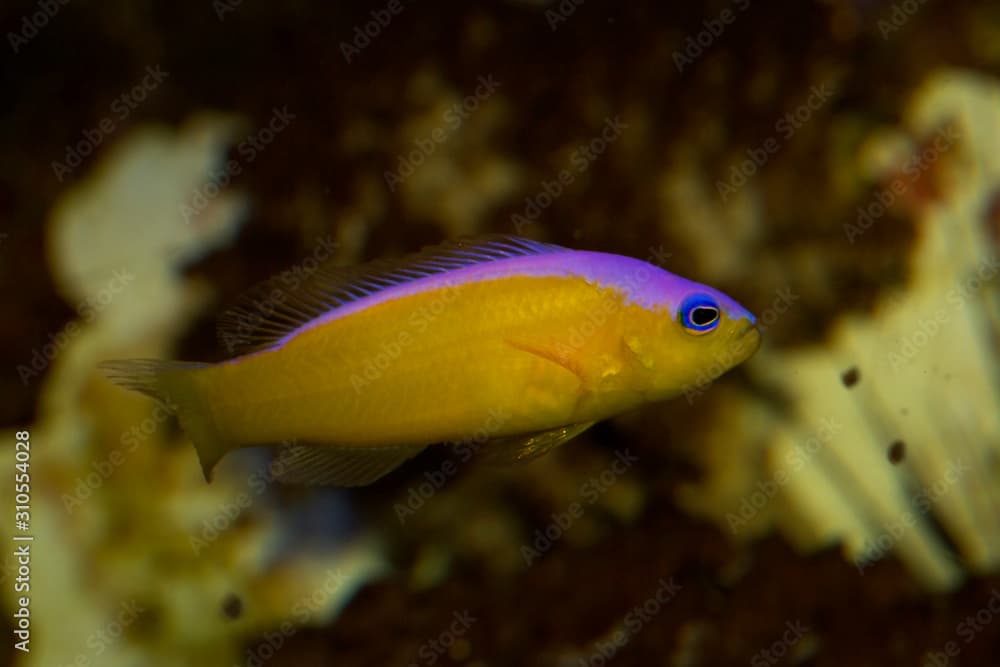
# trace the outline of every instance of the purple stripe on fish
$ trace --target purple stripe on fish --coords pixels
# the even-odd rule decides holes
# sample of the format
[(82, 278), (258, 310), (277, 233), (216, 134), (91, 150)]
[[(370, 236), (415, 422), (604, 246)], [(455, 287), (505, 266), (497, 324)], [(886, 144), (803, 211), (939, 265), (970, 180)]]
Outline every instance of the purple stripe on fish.
[(630, 257), (590, 251), (564, 251), (498, 259), (411, 280), (387, 287), (372, 294), (338, 307), (306, 323), (279, 339), (272, 349), (280, 347), (304, 331), (388, 301), (420, 293), (477, 282), (518, 276), (525, 277), (578, 277), (598, 285), (619, 290), (629, 302), (650, 309), (668, 309), (674, 312), (685, 295), (698, 291), (711, 294), (731, 317), (754, 319), (742, 306), (718, 291), (677, 276), (649, 263)]

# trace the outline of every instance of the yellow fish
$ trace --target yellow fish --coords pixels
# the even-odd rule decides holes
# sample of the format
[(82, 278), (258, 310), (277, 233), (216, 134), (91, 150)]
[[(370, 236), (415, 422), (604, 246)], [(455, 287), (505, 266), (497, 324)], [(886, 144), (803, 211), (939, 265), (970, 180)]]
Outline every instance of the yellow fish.
[(545, 453), (601, 420), (638, 406), (671, 397), (704, 382), (706, 367), (729, 369), (753, 355), (761, 340), (753, 315), (726, 295), (634, 258), (576, 250), (515, 237), (497, 236), (475, 241), (450, 242), (405, 258), (355, 267), (319, 269), (294, 293), (277, 283), (267, 284), (219, 323), (222, 337), (252, 339), (254, 347), (242, 356), (217, 364), (147, 360), (110, 361), (101, 365), (112, 380), (171, 405), (196, 448), (207, 480), (215, 464), (232, 449), (291, 441), (303, 444), (284, 447), (280, 477), (289, 481), (355, 486), (371, 483), (432, 444), (489, 438), (482, 448), (494, 459), (525, 460)]

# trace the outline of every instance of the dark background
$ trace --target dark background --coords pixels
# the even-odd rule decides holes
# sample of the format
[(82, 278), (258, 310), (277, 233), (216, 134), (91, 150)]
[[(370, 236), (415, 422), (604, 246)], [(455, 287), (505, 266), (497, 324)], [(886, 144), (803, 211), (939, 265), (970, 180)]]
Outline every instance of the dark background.
[[(895, 5), (875, 0), (750, 4), (692, 65), (678, 72), (673, 56), (729, 3), (584, 2), (553, 32), (545, 17), (549, 5), (527, 2), (411, 2), (348, 64), (339, 47), (385, 3), (243, 2), (219, 21), (212, 2), (69, 2), (15, 55), (8, 38), (39, 5), (6, 1), (0, 12), (0, 226), (0, 281), (4, 303), (0, 349), (0, 424), (31, 422), (40, 383), (23, 384), (14, 369), (74, 315), (56, 294), (45, 266), (44, 220), (61, 190), (86, 174), (94, 155), (60, 184), (50, 164), (107, 114), (114, 100), (141, 79), (146, 66), (159, 64), (170, 77), (107, 138), (109, 143), (146, 120), (176, 124), (203, 107), (239, 112), (254, 129), (267, 123), (275, 107), (288, 106), (297, 120), (234, 180), (253, 196), (254, 208), (236, 243), (189, 269), (214, 283), (224, 303), (305, 255), (374, 178), (396, 168), (399, 154), (412, 147), (396, 128), (423, 103), (405, 92), (415, 76), (429, 68), (462, 95), (474, 90), (478, 77), (492, 73), (501, 83), (508, 116), (488, 147), (516, 161), (523, 172), (522, 189), (485, 212), (480, 231), (514, 232), (511, 217), (563, 163), (560, 149), (596, 135), (605, 116), (640, 107), (649, 120), (639, 141), (623, 142), (593, 164), (586, 185), (571, 189), (542, 214), (530, 234), (556, 243), (644, 257), (649, 246), (664, 243), (675, 252), (671, 270), (698, 276), (697, 262), (658, 227), (655, 175), (669, 167), (679, 145), (697, 143), (706, 179), (725, 179), (734, 160), (773, 132), (774, 122), (830, 73), (839, 81), (834, 98), (758, 175), (767, 228), (746, 259), (717, 286), (758, 313), (785, 281), (800, 286), (803, 303), (769, 333), (769, 344), (788, 347), (822, 340), (834, 318), (869, 307), (881, 291), (904, 283), (912, 227), (907, 209), (893, 210), (893, 224), (876, 226), (857, 247), (846, 244), (842, 227), (876, 186), (850, 174), (862, 138), (874, 127), (896, 124), (913, 88), (938, 65), (962, 66), (993, 74), (1000, 72), (1000, 3), (925, 3), (899, 28), (882, 37)], [(640, 432), (627, 435), (645, 462), (637, 474), (645, 499), (643, 512), (630, 521), (601, 516), (599, 537), (580, 547), (562, 541), (531, 569), (501, 573), (475, 558), (455, 557), (444, 582), (427, 591), (410, 590), (407, 573), (428, 537), (420, 524), (399, 527), (388, 504), (436, 462), (416, 462), (384, 483), (356, 494), (372, 519), (390, 526), (399, 573), (364, 590), (332, 628), (298, 632), (269, 665), (402, 665), (415, 660), (419, 645), (448, 626), (454, 609), (469, 609), (477, 621), (468, 632), (468, 665), (580, 664), (556, 660), (570, 647), (585, 647), (671, 575), (684, 585), (681, 593), (616, 656), (614, 664), (745, 665), (780, 637), (788, 620), (801, 619), (812, 631), (780, 664), (845, 665), (914, 665), (955, 638), (959, 622), (982, 607), (1000, 579), (974, 579), (952, 595), (926, 596), (894, 560), (878, 563), (861, 578), (836, 550), (800, 556), (776, 536), (751, 545), (732, 545), (718, 528), (683, 515), (672, 500), (675, 485), (698, 475), (676, 450), (711, 414), (711, 399), (697, 409), (674, 405), (642, 417)], [(363, 254), (369, 258), (413, 250), (445, 235), (438, 219), (415, 212), (386, 188), (370, 223)], [(993, 623), (967, 645), (953, 665), (1000, 665), (1000, 623)], [(551, 509), (506, 487), (488, 490), (489, 502), (509, 503), (528, 527), (544, 525)], [(185, 337), (177, 357), (209, 360), (223, 358), (208, 316)], [(609, 448), (626, 436), (607, 423), (588, 435), (586, 447)], [(345, 141), (344, 130), (361, 120), (371, 133), (367, 140)], [(760, 272), (760, 264), (782, 266), (783, 276)], [(725, 128), (723, 135), (704, 137), (705, 126)], [(851, 188), (832, 187), (845, 176)]]

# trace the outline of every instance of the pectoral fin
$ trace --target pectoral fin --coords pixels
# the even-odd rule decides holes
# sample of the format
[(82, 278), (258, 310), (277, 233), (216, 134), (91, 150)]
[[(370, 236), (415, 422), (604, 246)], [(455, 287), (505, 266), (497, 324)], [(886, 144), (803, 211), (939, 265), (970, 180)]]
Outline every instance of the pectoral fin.
[(535, 341), (513, 340), (507, 339), (506, 344), (515, 349), (527, 353), (563, 368), (577, 377), (582, 384), (585, 380), (583, 373), (577, 360), (558, 350), (554, 344)]
[(528, 462), (546, 454), (555, 448), (572, 439), (592, 426), (596, 422), (588, 422), (569, 425), (546, 431), (519, 436), (515, 436), (491, 440), (482, 445), (480, 452), (483, 460), (491, 464), (503, 465)]
[(425, 446), (361, 447), (327, 446), (296, 443), (280, 446), (271, 468), (273, 476), (281, 482), (292, 484), (323, 485), (349, 487), (364, 486), (379, 479), (422, 451)]

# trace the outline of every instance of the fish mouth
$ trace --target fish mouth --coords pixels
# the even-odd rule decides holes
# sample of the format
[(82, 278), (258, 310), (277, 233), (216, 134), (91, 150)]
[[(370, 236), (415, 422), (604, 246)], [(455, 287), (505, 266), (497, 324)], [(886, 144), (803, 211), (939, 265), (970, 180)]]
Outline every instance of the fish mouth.
[(737, 332), (736, 340), (741, 349), (745, 351), (747, 357), (753, 355), (760, 346), (762, 338), (760, 330), (755, 322), (751, 321), (747, 321), (746, 325)]

